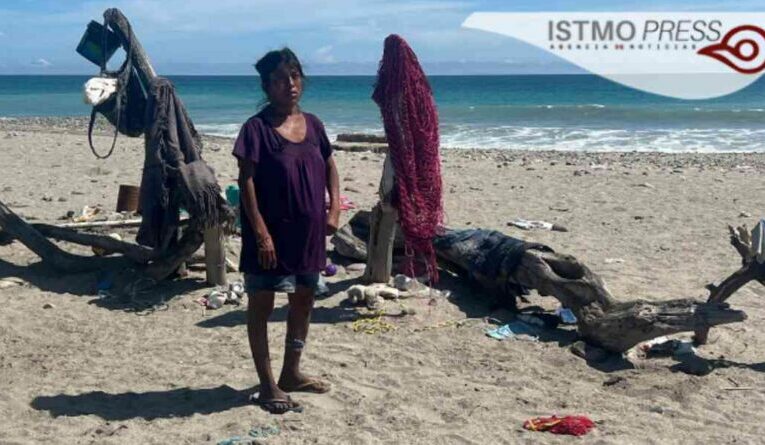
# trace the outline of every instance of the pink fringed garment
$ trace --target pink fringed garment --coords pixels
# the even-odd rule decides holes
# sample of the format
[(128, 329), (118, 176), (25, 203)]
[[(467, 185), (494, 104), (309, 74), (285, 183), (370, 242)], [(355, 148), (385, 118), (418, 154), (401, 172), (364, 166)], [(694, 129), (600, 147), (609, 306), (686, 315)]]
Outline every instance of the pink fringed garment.
[(429, 278), (435, 282), (438, 278), (435, 255), (432, 240), (441, 226), (443, 218), (441, 173), (440, 168), (438, 115), (431, 88), (414, 52), (400, 36), (394, 34), (386, 37), (383, 56), (379, 69), (376, 86), (372, 98), (380, 108), (392, 163), (394, 167), (396, 185), (393, 203), (398, 212), (400, 226), (404, 235), (406, 248), (410, 261), (409, 274), (414, 275), (414, 255), (420, 255), (425, 261)]

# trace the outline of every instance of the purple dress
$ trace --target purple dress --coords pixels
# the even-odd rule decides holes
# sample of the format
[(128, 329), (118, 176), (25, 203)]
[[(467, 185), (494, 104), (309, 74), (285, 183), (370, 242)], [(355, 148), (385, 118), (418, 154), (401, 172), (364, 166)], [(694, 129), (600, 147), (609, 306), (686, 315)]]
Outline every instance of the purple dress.
[(326, 179), (326, 161), (333, 152), (322, 122), (311, 113), (303, 113), (306, 121), (306, 135), (302, 142), (294, 143), (281, 136), (259, 113), (245, 122), (234, 145), (233, 155), (239, 159), (255, 163), (255, 185), (258, 207), (273, 240), (278, 264), (275, 269), (265, 270), (261, 268), (257, 256), (257, 238), (248, 218), (243, 211), (241, 220), (242, 230), (242, 250), (240, 258), (240, 270), (245, 273), (263, 275), (291, 275), (317, 273), (326, 267), (326, 214), (325, 201)]

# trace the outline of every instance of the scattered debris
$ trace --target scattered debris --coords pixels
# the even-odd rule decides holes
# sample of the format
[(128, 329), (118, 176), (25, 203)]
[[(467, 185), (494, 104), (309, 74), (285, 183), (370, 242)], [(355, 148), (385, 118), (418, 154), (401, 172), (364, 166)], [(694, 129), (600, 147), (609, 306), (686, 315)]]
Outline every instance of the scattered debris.
[(250, 429), (247, 436), (234, 436), (217, 442), (217, 445), (253, 445), (263, 443), (262, 440), (279, 435), (281, 431), (277, 425), (270, 426), (256, 426)]
[(643, 343), (637, 346), (646, 358), (677, 356), (695, 353), (695, 349), (692, 343), (693, 342), (676, 339), (670, 339), (665, 336), (662, 336)]
[(228, 299), (227, 293), (219, 290), (213, 290), (205, 299), (205, 304), (208, 309), (217, 309), (221, 307), (225, 304)]
[(393, 277), (393, 286), (400, 291), (407, 291), (422, 290), (425, 286), (416, 280), (407, 276), (402, 274), (398, 274)]
[(356, 204), (348, 197), (344, 195), (340, 195), (340, 210), (343, 211), (352, 210), (357, 208)]
[(98, 205), (92, 207), (90, 206), (84, 206), (79, 216), (72, 218), (73, 222), (79, 223), (82, 222), (88, 222), (93, 220), (102, 213), (102, 208)]
[(528, 430), (541, 432), (545, 431), (555, 434), (581, 436), (586, 434), (595, 427), (595, 423), (586, 416), (572, 416), (558, 417), (554, 415), (550, 417), (538, 417), (524, 421), (523, 427)]
[(508, 339), (537, 342), (541, 328), (521, 320), (516, 320), (496, 328), (487, 329), (485, 333), (490, 337), (500, 341)]
[(608, 258), (604, 259), (604, 261), (605, 264), (621, 264), (625, 263), (625, 260), (621, 258)]
[(229, 285), (229, 289), (228, 300), (233, 303), (237, 303), (243, 299), (246, 293), (243, 283), (239, 281), (235, 281)]
[(564, 324), (577, 324), (577, 319), (574, 313), (570, 309), (563, 307), (559, 307), (555, 309), (555, 313), (560, 319)]
[(245, 294), (245, 288), (241, 282), (233, 282), (225, 289), (218, 288), (212, 291), (207, 296), (194, 301), (208, 309), (217, 309), (221, 307), (225, 304), (230, 304), (239, 305)]
[(383, 312), (378, 312), (377, 315), (371, 318), (360, 318), (352, 323), (352, 328), (354, 332), (362, 332), (366, 334), (370, 334), (385, 333), (396, 330), (397, 326), (384, 321), (382, 318), (384, 314)]
[(336, 275), (338, 272), (338, 266), (334, 264), (331, 263), (326, 266), (324, 271), (324, 275), (330, 277)]
[(555, 223), (551, 223), (543, 221), (535, 220), (516, 219), (507, 223), (508, 226), (513, 226), (525, 230), (529, 230), (536, 229), (552, 231), (567, 232), (568, 230), (564, 227)]

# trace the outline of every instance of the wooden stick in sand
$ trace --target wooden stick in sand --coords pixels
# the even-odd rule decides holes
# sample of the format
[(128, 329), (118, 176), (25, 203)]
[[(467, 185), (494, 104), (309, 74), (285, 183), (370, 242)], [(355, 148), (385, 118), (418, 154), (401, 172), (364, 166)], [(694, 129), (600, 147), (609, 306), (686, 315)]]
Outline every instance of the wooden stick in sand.
[(392, 206), (391, 201), (395, 180), (395, 176), (391, 158), (389, 153), (385, 158), (382, 177), (379, 190), (380, 200), (372, 212), (367, 249), (368, 254), (367, 263), (363, 280), (368, 283), (388, 283), (391, 277), (392, 269), (393, 245), (394, 245), (397, 222), (397, 210)]

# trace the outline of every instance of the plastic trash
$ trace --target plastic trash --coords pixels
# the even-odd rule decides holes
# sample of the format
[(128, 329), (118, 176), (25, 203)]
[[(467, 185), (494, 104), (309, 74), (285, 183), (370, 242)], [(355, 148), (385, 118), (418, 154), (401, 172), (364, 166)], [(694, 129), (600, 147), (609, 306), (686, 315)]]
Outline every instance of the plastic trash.
[(93, 106), (99, 105), (111, 98), (117, 91), (118, 87), (117, 83), (118, 79), (114, 78), (95, 77), (90, 79), (84, 84), (83, 91), (83, 99), (84, 103)]
[(325, 268), (324, 274), (329, 277), (333, 276), (337, 274), (338, 270), (337, 266), (335, 264), (329, 263)]
[(206, 300), (206, 304), (207, 308), (212, 309), (217, 309), (223, 306), (227, 300), (229, 296), (225, 292), (218, 290), (214, 290), (207, 296)]
[(235, 185), (229, 185), (225, 191), (226, 198), (229, 205), (235, 209), (237, 215), (236, 222), (236, 227), (241, 227), (240, 210), (240, 189)]
[(556, 309), (555, 313), (561, 320), (565, 324), (577, 324), (577, 319), (573, 312), (569, 309), (564, 307), (560, 307)]
[(639, 346), (647, 358), (678, 356), (689, 354), (695, 354), (695, 349), (691, 341), (676, 339), (668, 339), (665, 335), (644, 343)]
[(417, 290), (423, 287), (420, 282), (414, 279), (402, 274), (398, 274), (393, 277), (393, 287), (403, 292)]
[(509, 226), (513, 226), (525, 230), (530, 230), (535, 229), (553, 231), (567, 232), (568, 230), (564, 227), (557, 224), (552, 223), (544, 221), (536, 220), (515, 219), (507, 223)]
[(244, 297), (245, 295), (245, 289), (243, 283), (239, 281), (237, 281), (230, 284), (229, 287), (230, 292), (234, 293), (235, 294), (240, 298)]
[(530, 341), (537, 341), (541, 328), (527, 323), (523, 321), (517, 320), (496, 328), (486, 330), (486, 335), (490, 337), (501, 341), (502, 340), (510, 339)]

